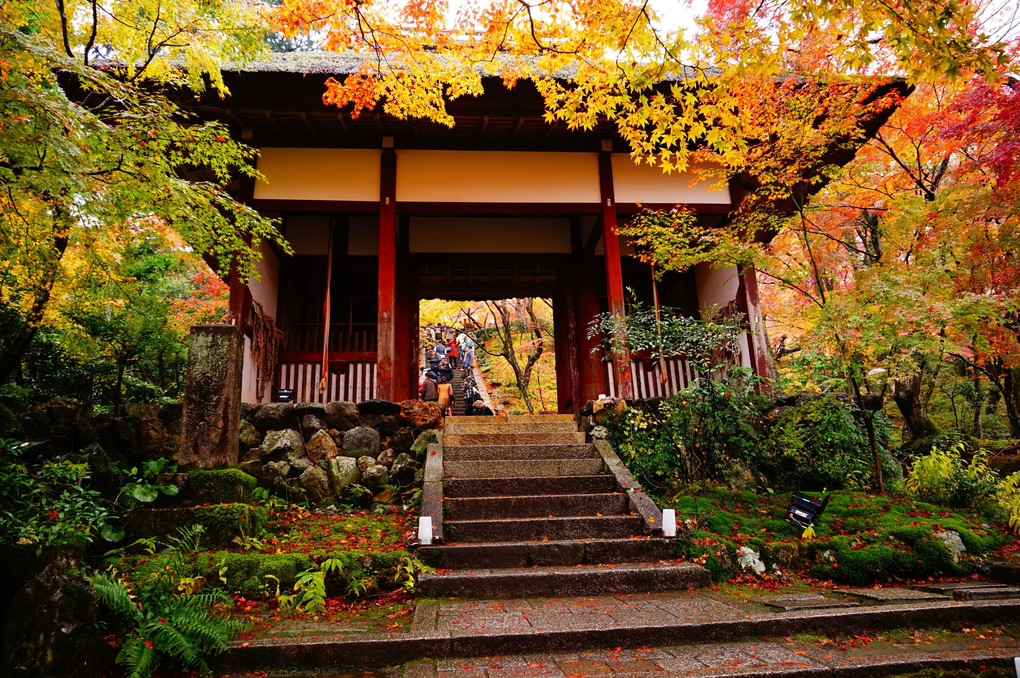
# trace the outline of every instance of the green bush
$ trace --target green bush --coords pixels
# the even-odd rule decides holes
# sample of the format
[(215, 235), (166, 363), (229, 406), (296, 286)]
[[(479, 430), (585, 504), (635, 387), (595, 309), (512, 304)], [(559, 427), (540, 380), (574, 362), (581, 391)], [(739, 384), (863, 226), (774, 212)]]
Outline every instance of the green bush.
[(0, 440), (0, 543), (11, 545), (84, 547), (101, 532), (115, 539), (107, 523), (111, 520), (110, 505), (89, 483), (89, 465), (84, 463), (74, 463), (68, 460), (38, 462), (26, 458), (26, 445), (17, 441)]
[[(767, 477), (774, 488), (784, 490), (812, 490), (871, 487), (875, 479), (873, 457), (864, 425), (855, 417), (851, 406), (832, 396), (806, 401), (785, 410), (774, 425), (764, 446), (764, 453), (759, 461), (759, 468)], [(900, 476), (898, 467), (883, 447), (883, 476)], [(889, 423), (879, 414), (876, 418), (876, 429), (886, 431)]]
[(934, 446), (929, 453), (915, 459), (910, 466), (910, 471), (905, 484), (909, 494), (924, 501), (947, 506), (977, 508), (987, 505), (995, 496), (999, 480), (997, 474), (986, 465), (986, 453), (978, 452), (968, 462), (962, 458), (963, 444), (958, 444), (945, 451)]
[(697, 384), (664, 401), (654, 410), (628, 409), (614, 421), (609, 422), (609, 440), (630, 470), (648, 491), (663, 493), (674, 487), (702, 480), (723, 478), (735, 461), (748, 461), (754, 458), (759, 441), (759, 431), (765, 399), (755, 391), (760, 381), (746, 370), (735, 368), (722, 380), (703, 379)]

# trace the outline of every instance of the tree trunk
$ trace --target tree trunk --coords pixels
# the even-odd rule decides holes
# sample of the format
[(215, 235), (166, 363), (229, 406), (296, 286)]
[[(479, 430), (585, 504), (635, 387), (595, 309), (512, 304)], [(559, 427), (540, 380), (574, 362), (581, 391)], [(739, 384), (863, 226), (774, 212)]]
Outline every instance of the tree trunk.
[(973, 374), (974, 398), (973, 431), (973, 435), (978, 438), (983, 437), (982, 414), (985, 399), (980, 377), (977, 370), (972, 370)]
[(860, 389), (860, 385), (857, 379), (851, 373), (849, 380), (854, 391), (855, 400), (863, 418), (873, 459), (874, 468), (876, 480), (877, 493), (884, 494), (884, 482), (883, 478), (880, 453), (878, 449), (877, 440), (874, 424), (874, 412), (866, 408), (865, 399)]
[(1020, 437), (1020, 369), (1015, 368), (1011, 369), (1008, 368), (1003, 370), (1003, 390), (1002, 388), (1003, 401), (1009, 423), (1011, 437)]
[(915, 375), (906, 381), (896, 380), (893, 395), (893, 399), (902, 415), (908, 435), (913, 440), (938, 434), (938, 430), (928, 417), (923, 405), (921, 394), (921, 375)]

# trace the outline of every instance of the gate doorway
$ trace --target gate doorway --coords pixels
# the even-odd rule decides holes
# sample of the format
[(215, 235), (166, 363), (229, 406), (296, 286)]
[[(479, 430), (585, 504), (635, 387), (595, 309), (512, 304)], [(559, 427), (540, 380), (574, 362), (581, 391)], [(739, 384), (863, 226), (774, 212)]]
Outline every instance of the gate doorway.
[(474, 403), (479, 401), (496, 414), (537, 414), (558, 412), (557, 373), (553, 302), (551, 298), (526, 296), (503, 299), (470, 300), (424, 299), (419, 302), (419, 328), (420, 364), (423, 369), (454, 384), (454, 394), (458, 400), (452, 408), (454, 414), (474, 414)]

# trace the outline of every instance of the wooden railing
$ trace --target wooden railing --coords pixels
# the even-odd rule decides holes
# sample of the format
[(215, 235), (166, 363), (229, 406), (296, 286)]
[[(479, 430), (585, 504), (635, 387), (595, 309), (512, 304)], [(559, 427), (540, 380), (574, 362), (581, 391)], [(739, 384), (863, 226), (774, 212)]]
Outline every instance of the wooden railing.
[(320, 391), (319, 387), (322, 370), (322, 362), (281, 362), (277, 369), (277, 389), (294, 389), (294, 402), (313, 402), (322, 403), (336, 401), (344, 401), (359, 402), (375, 398), (376, 380), (376, 361), (342, 361), (330, 363), (325, 390)]
[[(631, 364), (631, 380), (634, 397), (641, 399), (656, 397), (666, 397), (675, 395), (692, 384), (696, 378), (693, 370), (685, 358), (666, 358), (665, 382), (662, 378), (663, 373), (659, 359), (634, 359)], [(612, 362), (604, 362), (603, 366), (606, 375), (607, 395), (616, 398), (618, 391), (617, 384), (618, 380)]]

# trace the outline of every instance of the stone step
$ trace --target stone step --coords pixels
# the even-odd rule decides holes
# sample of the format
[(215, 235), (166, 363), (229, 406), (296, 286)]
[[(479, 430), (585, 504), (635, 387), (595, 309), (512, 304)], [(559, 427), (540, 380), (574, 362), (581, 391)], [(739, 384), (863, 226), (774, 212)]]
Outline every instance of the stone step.
[(525, 430), (513, 433), (444, 433), (444, 446), (471, 445), (533, 445), (562, 444), (584, 444), (586, 440), (585, 433), (576, 432), (531, 433)]
[(444, 461), (469, 461), (509, 459), (507, 460), (542, 459), (592, 458), (597, 456), (594, 445), (590, 444), (544, 445), (531, 445), (480, 445), (448, 446), (444, 447)]
[(465, 520), (511, 518), (616, 515), (630, 512), (628, 497), (623, 493), (605, 493), (601, 494), (572, 494), (478, 497), (468, 498), (446, 498), (443, 505), (445, 519), (450, 520)]
[[(486, 417), (486, 421), (495, 422), (532, 423), (567, 422), (575, 422), (574, 416), (570, 414), (541, 414), (539, 415), (498, 415)], [(477, 417), (448, 417), (446, 421), (453, 424), (462, 423), (468, 423), (477, 421)]]
[(466, 461), (444, 461), (443, 469), (445, 478), (522, 478), (548, 476), (564, 476), (595, 475), (604, 471), (603, 459), (599, 458), (589, 459), (550, 459), (516, 460)]
[(612, 492), (618, 489), (614, 475), (605, 475), (532, 477), (528, 478), (446, 478), (443, 483), (444, 496), (448, 498), (456, 497), (540, 495), (571, 494), (590, 494)]
[(648, 537), (639, 538), (562, 540), (420, 546), (417, 551), (417, 558), (431, 567), (442, 569), (505, 568), (544, 566), (569, 566), (632, 562), (651, 562), (677, 559), (684, 546), (683, 540)]
[(597, 538), (623, 538), (643, 534), (644, 522), (640, 516), (618, 515), (551, 518), (513, 518), (493, 520), (478, 520), (444, 521), (444, 539), (451, 543), (477, 543), (529, 541), (545, 539), (558, 540)]
[(490, 417), (479, 418), (465, 417), (468, 421), (459, 420), (455, 422), (446, 422), (445, 427), (447, 434), (510, 434), (514, 435), (529, 434), (544, 434), (577, 433), (577, 425), (574, 421), (552, 422), (492, 422)]
[[(940, 655), (928, 662), (901, 653), (913, 649), (929, 652), (933, 645), (907, 643), (905, 651), (894, 648), (889, 660), (899, 662), (889, 671), (880, 658), (811, 643), (792, 656), (788, 652), (767, 661), (753, 661), (747, 652), (774, 649), (766, 637), (775, 639), (800, 633), (821, 636), (847, 635), (848, 631), (873, 635), (892, 629), (944, 628), (1014, 622), (1020, 614), (1020, 601), (926, 601), (911, 605), (764, 613), (721, 602), (716, 593), (672, 592), (660, 596), (597, 597), (499, 601), (419, 601), (410, 632), (355, 632), (327, 625), (318, 633), (296, 633), (292, 622), (266, 636), (231, 640), (228, 651), (214, 659), (217, 675), (246, 676), (257, 670), (287, 677), (286, 669), (302, 671), (294, 677), (365, 674), (365, 669), (398, 665), (416, 659), (478, 658), (444, 664), (463, 676), (600, 675), (609, 678), (692, 676), (823, 676), (853, 678), (907, 674), (923, 668), (975, 669), (977, 665), (992, 665), (994, 656), (1003, 658), (1005, 668), (1012, 668), (1016, 645), (996, 639), (997, 655), (968, 642), (958, 658)], [(652, 667), (650, 648), (665, 645), (668, 656), (694, 655), (713, 662), (672, 662), (672, 666)], [(597, 652), (613, 647), (603, 665), (577, 663), (578, 655)], [(436, 678), (436, 673), (414, 671), (415, 665), (406, 667), (403, 678)], [(522, 653), (543, 653), (531, 661), (503, 662), (509, 656)], [(706, 643), (734, 643), (734, 648), (706, 647)], [(800, 665), (813, 660), (824, 660), (824, 667)], [(556, 655), (565, 655), (566, 666), (556, 666)], [(388, 669), (375, 675), (394, 676)], [(592, 614), (573, 614), (591, 608)], [(779, 649), (789, 650), (788, 640)]]
[(536, 596), (593, 595), (639, 593), (703, 587), (710, 583), (710, 574), (702, 566), (691, 564), (627, 563), (613, 566), (508, 568), (502, 569), (481, 569), (422, 574), (418, 581), (419, 590), (427, 596), (457, 596), (483, 598), (515, 598)]

